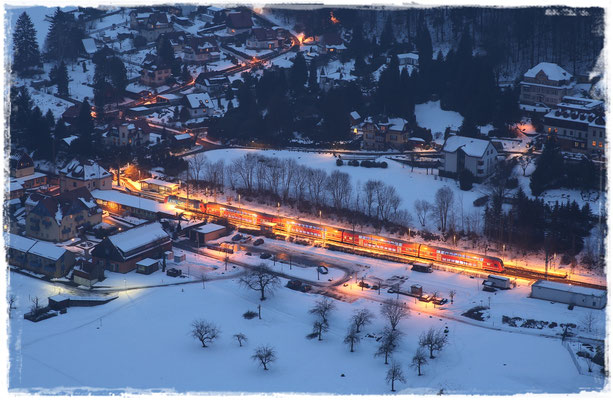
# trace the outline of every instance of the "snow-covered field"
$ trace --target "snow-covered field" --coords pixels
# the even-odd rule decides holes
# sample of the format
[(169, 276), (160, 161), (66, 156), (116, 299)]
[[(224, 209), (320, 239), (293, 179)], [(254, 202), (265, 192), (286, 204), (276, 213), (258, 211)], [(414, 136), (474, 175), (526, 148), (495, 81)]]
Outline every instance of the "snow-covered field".
[[(297, 392), (351, 394), (389, 394), (385, 378), (387, 367), (381, 358), (372, 358), (378, 343), (364, 334), (381, 332), (386, 322), (379, 317), (364, 330), (362, 340), (353, 354), (342, 342), (351, 312), (365, 306), (379, 316), (379, 303), (368, 299), (351, 303), (336, 302), (330, 321), (330, 332), (324, 333), (322, 342), (304, 338), (311, 330), (313, 318), (308, 311), (320, 296), (301, 293), (282, 288), (262, 303), (262, 319), (244, 320), (241, 315), (248, 310), (257, 311), (259, 294), (240, 287), (232, 280), (209, 282), (204, 290), (199, 283), (172, 287), (132, 290), (119, 293), (119, 298), (103, 306), (68, 309), (68, 313), (35, 324), (20, 317), (29, 307), (28, 296), (44, 297), (57, 294), (58, 290), (54, 285), (13, 273), (9, 290), (18, 296), (17, 309), (10, 321), (9, 353), (10, 357), (9, 390), (54, 393), (100, 393), (167, 391), (176, 392)], [(601, 378), (579, 374), (567, 350), (556, 340), (536, 336), (498, 331), (438, 318), (416, 311), (398, 327), (405, 334), (393, 358), (399, 362), (407, 379), (407, 383), (396, 383), (400, 393), (439, 393), (498, 394), (554, 392), (560, 393), (602, 389), (604, 382)], [(408, 366), (417, 346), (419, 334), (430, 327), (448, 328), (450, 344), (423, 369), (424, 376), (419, 377)], [(222, 333), (218, 340), (205, 349), (189, 335), (191, 322), (199, 317), (218, 325)], [(265, 344), (273, 345), (279, 358), (265, 372), (250, 358), (255, 348)], [(240, 348), (232, 336), (240, 331), (248, 337), (248, 343)]]
[(440, 100), (415, 105), (415, 115), (417, 124), (423, 128), (430, 129), (434, 138), (437, 143), (442, 144), (444, 141), (444, 133), (447, 127), (455, 130), (460, 128), (464, 118), (458, 112), (452, 111), (445, 111), (440, 108)]
[[(422, 199), (433, 203), (436, 191), (444, 186), (448, 186), (456, 191), (458, 201), (461, 195), (463, 207), (466, 213), (481, 209), (473, 206), (472, 202), (486, 193), (486, 189), (480, 185), (475, 185), (471, 191), (463, 192), (459, 190), (457, 182), (451, 179), (428, 174), (424, 169), (415, 168), (413, 172), (403, 164), (389, 160), (385, 157), (379, 157), (376, 161), (385, 161), (389, 164), (387, 169), (355, 167), (345, 165), (340, 167), (336, 167), (334, 155), (330, 152), (309, 152), (265, 150), (229, 149), (222, 149), (204, 152), (208, 161), (216, 162), (223, 159), (226, 163), (230, 163), (234, 160), (242, 157), (249, 152), (256, 152), (268, 157), (291, 158), (300, 164), (313, 168), (323, 169), (330, 173), (336, 170), (348, 173), (351, 177), (354, 185), (358, 182), (363, 184), (370, 179), (381, 180), (390, 185), (394, 186), (402, 200), (401, 207), (412, 211), (415, 200)], [(413, 221), (415, 225), (418, 221)]]

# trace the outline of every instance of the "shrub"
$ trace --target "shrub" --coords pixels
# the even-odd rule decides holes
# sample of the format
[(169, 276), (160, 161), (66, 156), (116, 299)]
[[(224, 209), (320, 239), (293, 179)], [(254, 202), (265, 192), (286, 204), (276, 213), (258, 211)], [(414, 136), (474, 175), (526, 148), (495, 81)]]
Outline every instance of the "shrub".
[(258, 313), (250, 310), (243, 314), (243, 318), (247, 319), (249, 320), (254, 318), (258, 316)]
[(133, 43), (136, 48), (141, 48), (146, 46), (147, 45), (147, 41), (145, 37), (138, 35), (140, 36), (136, 36), (133, 40)]
[(341, 159), (337, 159), (336, 161), (336, 165), (339, 166), (343, 166), (344, 164), (342, 160)]
[(474, 181), (474, 177), (472, 173), (468, 170), (467, 169), (463, 169), (460, 173), (458, 179), (459, 179), (460, 189), (464, 191), (467, 191), (471, 189)]
[[(488, 309), (488, 307), (482, 306), (477, 306), (470, 309), (464, 313), (462, 315), (475, 320), (484, 321), (483, 312)], [(504, 321), (504, 316), (503, 319)]]

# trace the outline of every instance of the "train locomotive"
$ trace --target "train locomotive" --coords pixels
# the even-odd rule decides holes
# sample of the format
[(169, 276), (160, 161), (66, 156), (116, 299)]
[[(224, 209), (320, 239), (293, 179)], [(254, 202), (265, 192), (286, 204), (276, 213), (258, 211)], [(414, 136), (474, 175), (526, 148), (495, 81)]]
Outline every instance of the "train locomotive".
[(322, 225), (316, 223), (299, 220), (258, 212), (244, 208), (211, 202), (205, 203), (198, 200), (188, 199), (173, 195), (167, 197), (165, 201), (178, 207), (197, 213), (202, 213), (227, 220), (232, 223), (264, 232), (281, 232), (289, 235), (354, 246), (359, 249), (372, 252), (414, 257), (432, 261), (497, 272), (503, 272), (505, 267), (501, 258), (435, 246), (410, 242), (404, 240), (388, 238), (376, 235)]

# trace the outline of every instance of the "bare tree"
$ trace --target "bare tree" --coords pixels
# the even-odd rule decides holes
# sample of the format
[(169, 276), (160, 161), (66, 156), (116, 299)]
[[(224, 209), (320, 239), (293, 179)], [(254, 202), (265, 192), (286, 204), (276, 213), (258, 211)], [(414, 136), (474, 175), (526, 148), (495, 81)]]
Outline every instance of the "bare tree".
[(15, 294), (11, 294), (8, 299), (8, 305), (9, 319), (12, 315), (12, 310), (14, 310), (16, 309), (15, 305), (16, 301), (16, 297)]
[(425, 227), (427, 219), (427, 217), (431, 209), (431, 206), (429, 202), (425, 200), (416, 200), (414, 204), (414, 208), (419, 221), (422, 227)]
[(380, 356), (385, 356), (385, 364), (388, 364), (388, 358), (395, 350), (398, 344), (399, 340), (401, 336), (401, 332), (399, 331), (392, 330), (386, 327), (379, 342), (379, 346), (375, 354), (375, 357)]
[(348, 208), (348, 205), (351, 195), (352, 188), (350, 176), (346, 173), (335, 170), (331, 173), (326, 182), (326, 188), (330, 194), (333, 207), (339, 210), (343, 208)]
[(457, 294), (456, 290), (453, 290), (453, 289), (449, 291), (449, 295), (451, 302), (451, 304), (453, 304), (455, 295)]
[(531, 158), (526, 155), (525, 155), (517, 158), (519, 164), (522, 169), (523, 173), (523, 176), (526, 176), (526, 170), (530, 164), (531, 162)]
[(445, 233), (447, 226), (447, 222), (450, 209), (453, 203), (454, 193), (447, 185), (442, 188), (438, 189), (435, 195), (435, 201), (433, 209), (438, 218), (440, 226), (441, 231)]
[(365, 308), (363, 308), (358, 310), (353, 314), (352, 319), (352, 323), (355, 328), (356, 333), (360, 333), (360, 329), (364, 326), (371, 324), (374, 317), (371, 311)]
[(255, 361), (259, 362), (265, 370), (268, 370), (268, 365), (273, 362), (277, 359), (275, 350), (269, 346), (258, 346), (255, 351), (251, 358)]
[(399, 300), (395, 300), (391, 299), (386, 301), (382, 303), (381, 308), (381, 314), (389, 321), (392, 331), (395, 331), (397, 326), (402, 319), (406, 318), (409, 314), (408, 310)]
[(391, 391), (394, 393), (395, 389), (394, 385), (396, 381), (406, 383), (406, 379), (402, 370), (401, 366), (396, 362), (392, 362), (392, 363), (387, 373), (386, 378), (387, 383), (391, 384)]
[(328, 324), (328, 318), (331, 311), (335, 309), (335, 305), (332, 300), (326, 297), (323, 297), (315, 303), (314, 307), (308, 311), (309, 313), (320, 317), (323, 323)]
[(433, 356), (434, 351), (441, 351), (448, 341), (447, 337), (442, 330), (435, 330), (434, 328), (430, 328), (428, 331), (424, 332), (420, 335), (419, 342), (419, 346), (428, 348), (430, 354), (430, 358), (433, 359), (434, 355)]
[(40, 303), (40, 299), (36, 296), (31, 299), (31, 303), (30, 312), (35, 315), (39, 315), (37, 314), (41, 311), (42, 307)]
[(233, 337), (238, 341), (239, 345), (239, 347), (242, 347), (243, 342), (247, 342), (247, 338), (245, 334), (241, 333), (238, 333), (233, 335)]
[(355, 344), (359, 343), (361, 339), (356, 330), (355, 326), (351, 326), (348, 331), (347, 335), (344, 339), (344, 343), (346, 344), (350, 344), (350, 352), (354, 352), (354, 344)]
[(369, 180), (363, 185), (364, 197), (364, 208), (368, 217), (372, 216), (373, 207), (375, 204), (375, 194), (379, 186), (381, 186), (384, 184), (380, 181), (376, 180)]
[(308, 192), (310, 195), (310, 199), (317, 207), (321, 206), (324, 202), (324, 191), (326, 187), (326, 182), (328, 177), (326, 172), (320, 169), (309, 169), (308, 178), (307, 180), (308, 184)]
[(220, 333), (220, 329), (215, 325), (204, 320), (195, 320), (192, 324), (192, 329), (191, 333), (194, 338), (201, 342), (202, 347), (207, 347), (207, 343), (212, 343), (216, 339), (217, 339)]
[(427, 364), (428, 360), (422, 348), (421, 347), (417, 349), (415, 354), (410, 365), (412, 367), (417, 369), (418, 371), (418, 376), (422, 375), (421, 371), (421, 367), (426, 364)]
[(322, 334), (323, 332), (327, 332), (329, 330), (329, 326), (327, 322), (325, 321), (318, 320), (313, 323), (313, 334), (317, 336), (319, 341), (323, 340), (322, 339)]
[(190, 158), (188, 162), (188, 166), (191, 171), (191, 175), (194, 180), (199, 184), (201, 174), (207, 163), (206, 156), (202, 153), (197, 153)]
[(266, 300), (266, 294), (272, 294), (276, 288), (280, 286), (280, 279), (275, 275), (272, 272), (266, 265), (260, 264), (259, 266), (255, 267), (249, 271), (239, 279), (240, 284), (246, 287), (260, 292), (261, 296), (260, 300)]
[(596, 317), (591, 310), (584, 317), (582, 321), (584, 327), (587, 331), (588, 332), (592, 332), (595, 323), (597, 318)]

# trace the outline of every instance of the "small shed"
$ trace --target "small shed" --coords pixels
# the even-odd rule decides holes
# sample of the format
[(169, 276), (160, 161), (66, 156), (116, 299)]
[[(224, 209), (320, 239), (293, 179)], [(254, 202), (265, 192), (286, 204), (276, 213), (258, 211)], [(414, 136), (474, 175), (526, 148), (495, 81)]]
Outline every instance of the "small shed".
[(174, 252), (172, 250), (168, 250), (167, 252), (166, 250), (164, 254), (167, 261), (173, 261), (174, 259)]
[(150, 258), (146, 258), (136, 263), (136, 272), (142, 274), (148, 275), (158, 270), (159, 268), (159, 261)]
[(153, 178), (149, 178), (141, 181), (141, 189), (156, 192), (162, 194), (168, 195), (176, 193), (179, 188), (179, 184), (177, 183), (169, 182)]
[(175, 254), (174, 255), (174, 261), (175, 263), (179, 263), (184, 261), (186, 260), (186, 256), (184, 252), (179, 252)]
[(532, 285), (530, 297), (540, 299), (596, 309), (602, 309), (606, 306), (607, 296), (606, 291), (602, 290), (573, 285), (543, 280), (538, 280)]
[(209, 241), (218, 239), (226, 234), (226, 227), (224, 226), (212, 223), (206, 224), (195, 227), (190, 230), (190, 239), (196, 243), (200, 246), (205, 244)]

